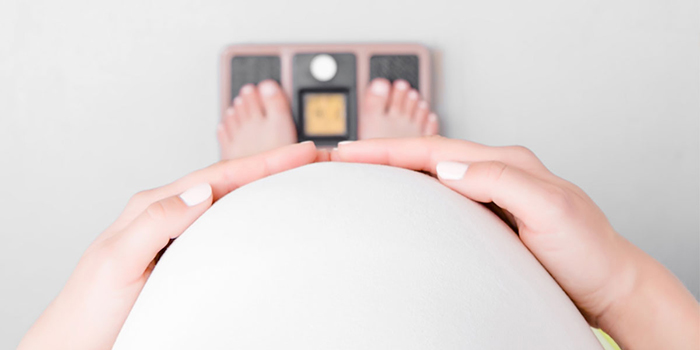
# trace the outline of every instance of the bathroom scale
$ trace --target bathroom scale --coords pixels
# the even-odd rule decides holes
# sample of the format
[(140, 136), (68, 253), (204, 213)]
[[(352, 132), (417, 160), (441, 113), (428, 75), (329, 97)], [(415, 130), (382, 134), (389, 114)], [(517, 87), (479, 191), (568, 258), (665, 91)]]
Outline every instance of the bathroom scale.
[(404, 78), (413, 88), (418, 90), (425, 101), (430, 103), (431, 67), (429, 50), (421, 44), (330, 44), (230, 45), (223, 50), (220, 63), (221, 117), (245, 84), (257, 84), (263, 80), (272, 79), (280, 84), (290, 103), (299, 141), (313, 140), (319, 146), (335, 146), (339, 141), (357, 140), (358, 111), (363, 99), (364, 91), (373, 78), (385, 78), (391, 81)]

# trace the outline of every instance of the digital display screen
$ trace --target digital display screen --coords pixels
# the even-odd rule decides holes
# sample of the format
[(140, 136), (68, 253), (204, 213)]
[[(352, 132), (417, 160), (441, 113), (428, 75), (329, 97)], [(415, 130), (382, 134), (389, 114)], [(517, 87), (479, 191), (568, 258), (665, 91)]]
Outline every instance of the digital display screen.
[(346, 93), (338, 92), (308, 92), (303, 94), (303, 123), (304, 133), (308, 136), (344, 136), (347, 132), (347, 98)]

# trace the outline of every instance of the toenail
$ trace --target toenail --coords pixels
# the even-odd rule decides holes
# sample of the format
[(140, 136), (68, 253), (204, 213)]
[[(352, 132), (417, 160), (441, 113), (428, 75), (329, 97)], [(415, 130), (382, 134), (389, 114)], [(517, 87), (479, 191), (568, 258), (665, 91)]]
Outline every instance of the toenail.
[(242, 87), (240, 91), (242, 95), (243, 94), (249, 94), (253, 92), (253, 86), (249, 84), (247, 84)]
[(409, 99), (413, 100), (417, 100), (419, 96), (418, 92), (414, 90), (413, 90), (409, 92), (408, 97)]
[(260, 93), (265, 96), (272, 96), (276, 94), (278, 90), (275, 83), (267, 82), (265, 83), (261, 83), (259, 86)]
[(418, 105), (419, 108), (424, 109), (428, 109), (429, 106), (427, 102), (425, 101), (421, 101)]
[(371, 91), (373, 94), (383, 96), (388, 94), (389, 90), (389, 86), (386, 82), (382, 81), (374, 81), (371, 87)]
[(396, 88), (400, 90), (405, 90), (409, 88), (409, 84), (405, 81), (403, 80), (399, 80), (395, 82), (395, 84)]

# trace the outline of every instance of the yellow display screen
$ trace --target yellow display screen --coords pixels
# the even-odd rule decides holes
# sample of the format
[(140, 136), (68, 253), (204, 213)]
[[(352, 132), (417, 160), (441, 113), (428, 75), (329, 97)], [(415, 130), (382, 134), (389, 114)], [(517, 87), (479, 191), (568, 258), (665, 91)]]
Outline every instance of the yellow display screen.
[(345, 93), (315, 93), (308, 92), (303, 94), (303, 103), (304, 131), (307, 136), (341, 136), (346, 134), (347, 130), (347, 99)]

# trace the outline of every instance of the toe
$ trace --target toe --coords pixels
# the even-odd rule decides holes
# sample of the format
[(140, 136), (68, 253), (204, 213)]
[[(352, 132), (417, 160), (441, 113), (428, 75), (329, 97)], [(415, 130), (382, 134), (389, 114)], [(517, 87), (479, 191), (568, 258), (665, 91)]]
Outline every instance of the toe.
[(233, 133), (238, 126), (239, 122), (234, 107), (230, 107), (226, 109), (222, 124), (225, 130), (230, 137)]
[(399, 79), (394, 82), (392, 91), (391, 96), (391, 100), (389, 106), (389, 114), (396, 116), (401, 115), (404, 105), (404, 101), (410, 87), (409, 83), (407, 81)]
[(424, 126), (426, 122), (428, 116), (430, 112), (429, 109), (429, 104), (425, 101), (421, 101), (417, 103), (417, 105), (416, 110), (415, 110), (413, 118), (417, 124), (421, 126), (421, 130), (424, 130)]
[(224, 129), (228, 131), (229, 128), (234, 126), (238, 122), (237, 121), (235, 117), (235, 108), (232, 106), (226, 109), (223, 117), (220, 124), (224, 127)]
[(405, 99), (404, 106), (402, 110), (402, 114), (410, 118), (414, 115), (416, 108), (420, 98), (420, 96), (417, 90), (411, 89), (407, 94)]
[(223, 123), (221, 123), (217, 126), (216, 133), (220, 148), (220, 156), (222, 160), (231, 158), (230, 157), (229, 151), (230, 149), (231, 140)]
[(216, 133), (218, 141), (222, 148), (224, 148), (229, 142), (229, 137), (225, 127), (223, 123), (221, 123), (217, 125)]
[(427, 121), (424, 130), (424, 136), (430, 136), (437, 135), (439, 131), (439, 127), (437, 115), (434, 113), (432, 113), (428, 116)]
[(255, 86), (251, 84), (247, 84), (242, 87), (240, 91), (240, 95), (243, 99), (248, 112), (250, 118), (262, 118), (264, 115), (262, 104), (257, 90)]
[(391, 88), (391, 84), (388, 80), (381, 78), (377, 78), (372, 81), (366, 93), (363, 109), (363, 115), (371, 116), (382, 115), (385, 113), (388, 107), (389, 96)]
[(238, 121), (242, 122), (248, 119), (250, 114), (249, 115), (248, 110), (244, 99), (240, 96), (237, 97), (233, 99), (233, 113), (236, 117)]
[(266, 118), (277, 118), (290, 117), (291, 113), (289, 104), (281, 88), (277, 82), (273, 80), (265, 80), (258, 85), (259, 94), (265, 114)]

